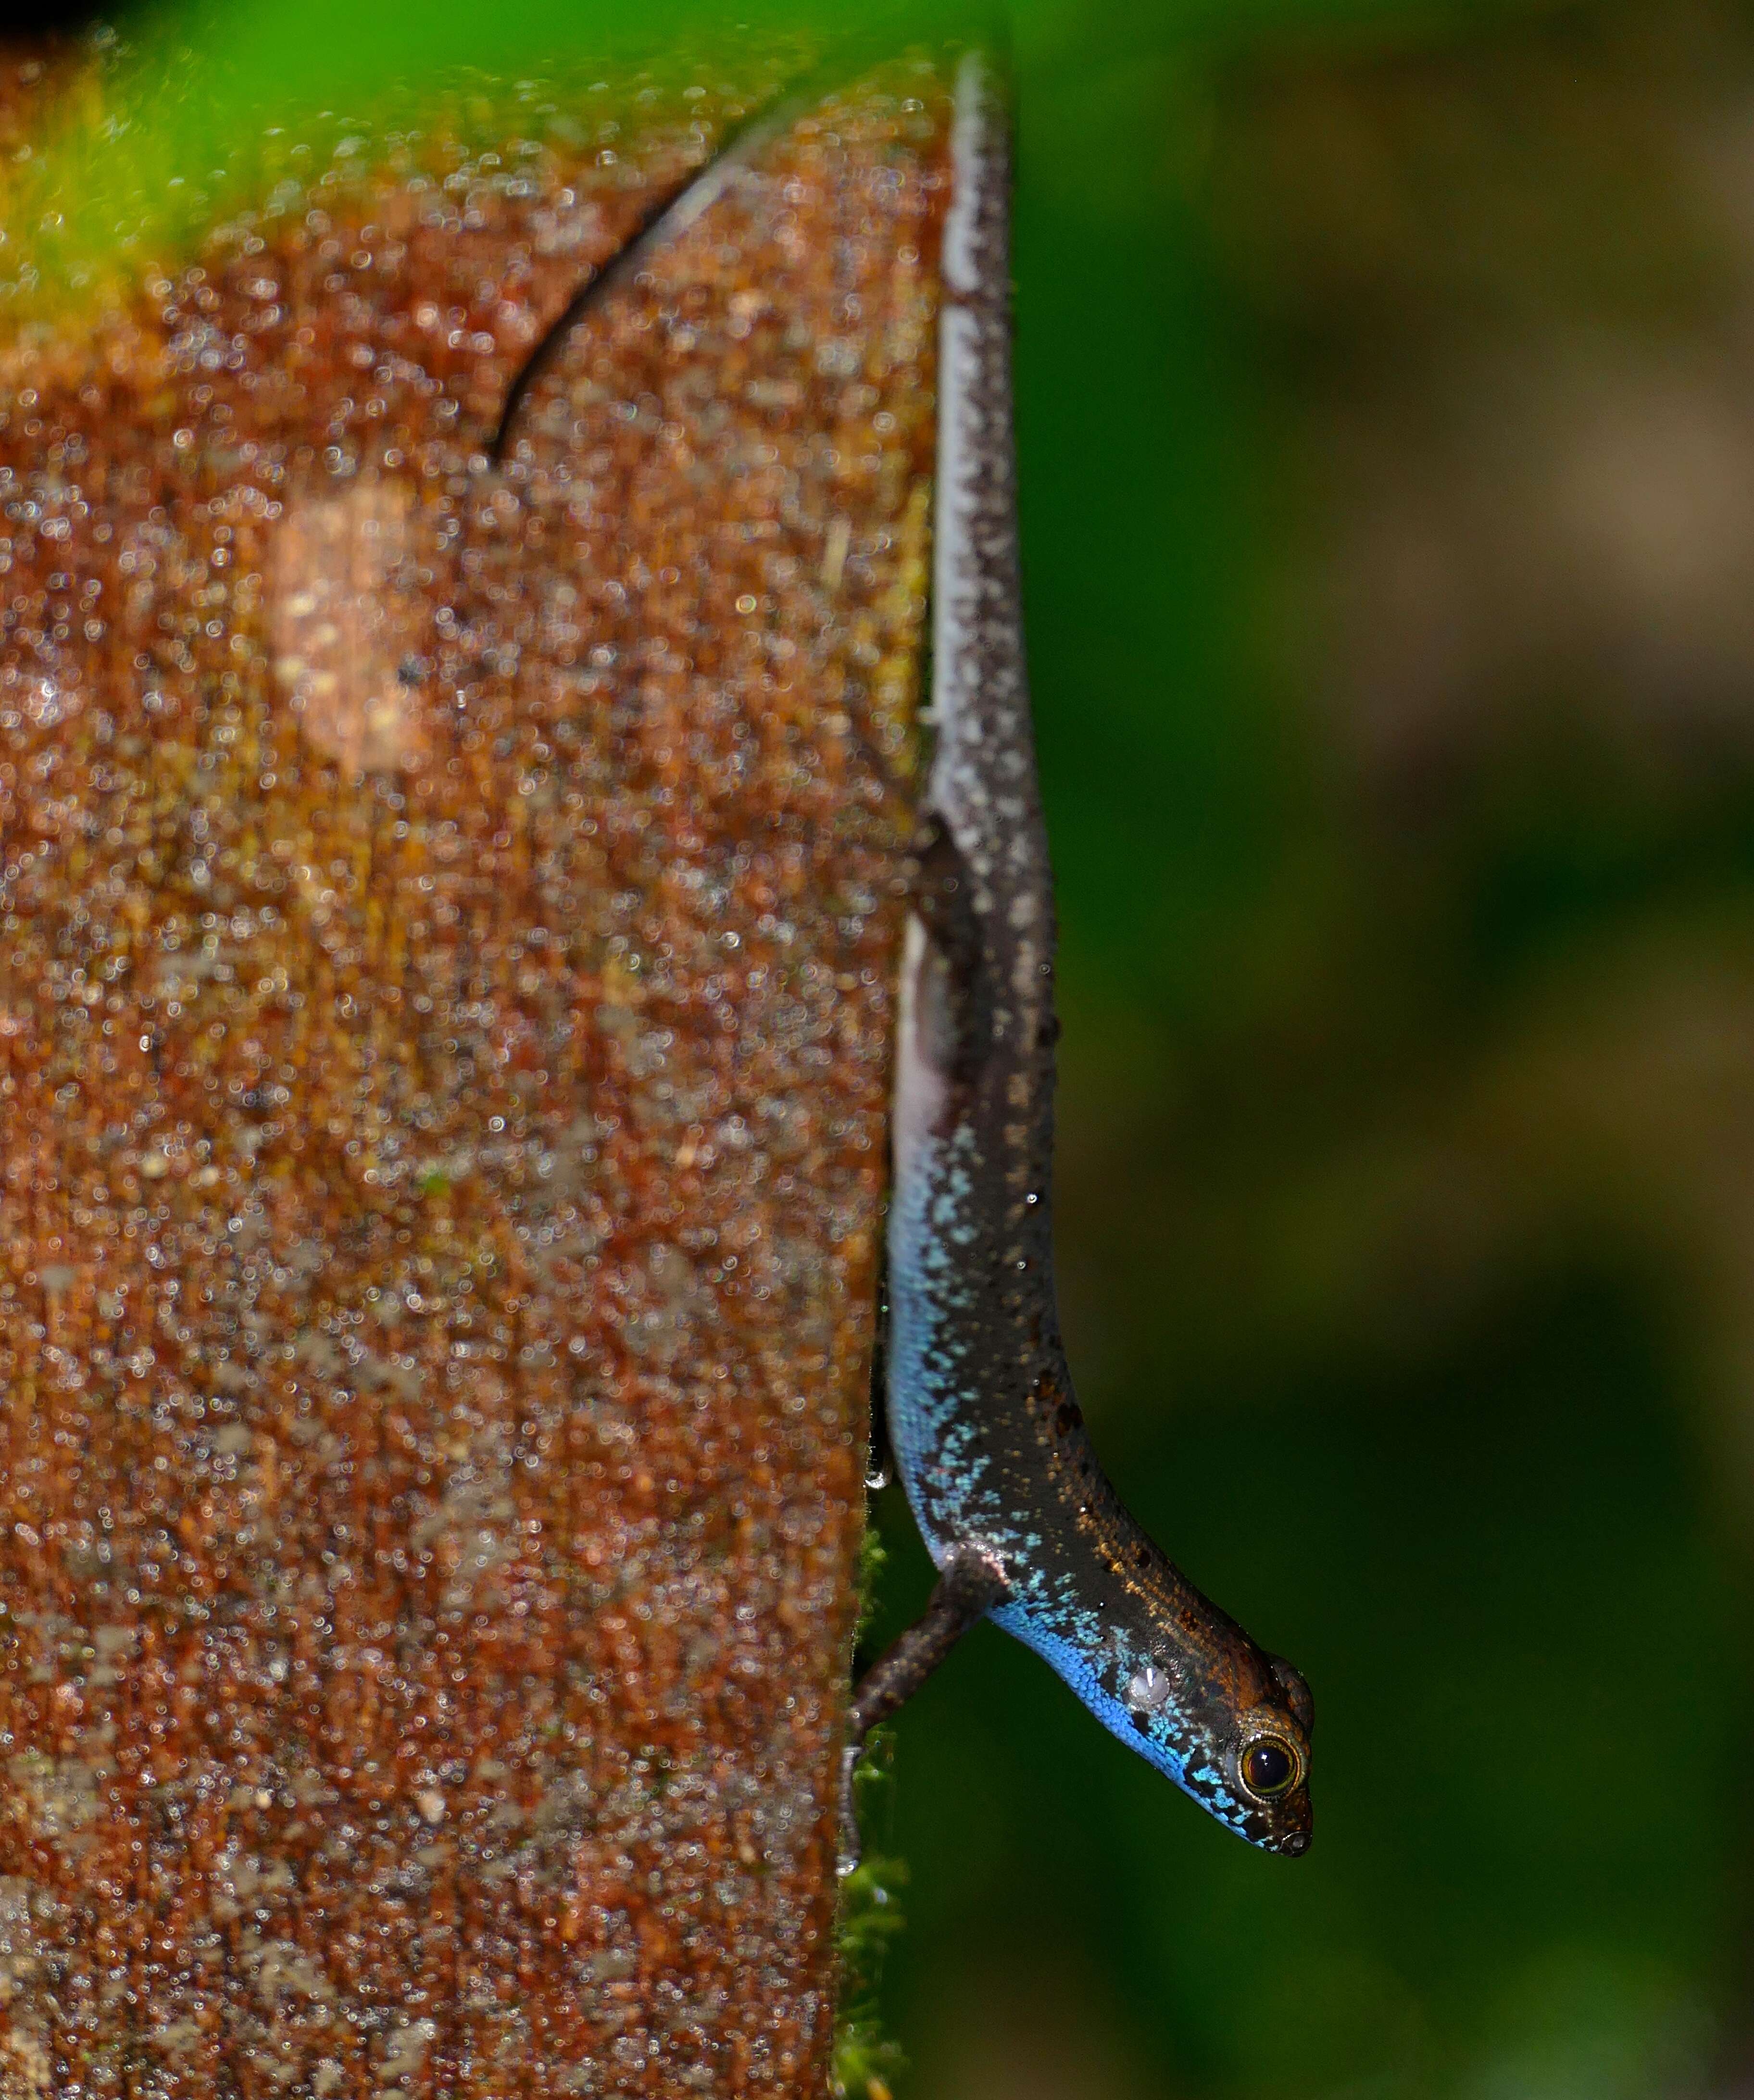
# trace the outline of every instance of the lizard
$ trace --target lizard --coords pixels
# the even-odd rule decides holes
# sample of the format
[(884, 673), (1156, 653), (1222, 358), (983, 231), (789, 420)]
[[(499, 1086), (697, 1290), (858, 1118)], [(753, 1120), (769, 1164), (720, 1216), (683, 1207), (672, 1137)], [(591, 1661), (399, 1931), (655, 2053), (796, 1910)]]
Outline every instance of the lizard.
[(1056, 1310), (1051, 1220), (1055, 1048), (1054, 887), (1035, 761), (1022, 614), (1010, 373), (1009, 117), (996, 67), (979, 48), (960, 61), (952, 121), (952, 195), (943, 232), (932, 598), (932, 711), (936, 737), (915, 852), (899, 983), (892, 1114), (884, 1384), (889, 1439), (917, 1524), (939, 1574), (927, 1612), (868, 1671), (852, 1698), (842, 1769), (842, 1868), (857, 1863), (851, 1779), (870, 1730), (900, 1706), (973, 1625), (987, 1617), (1043, 1657), (1098, 1718), (1228, 1828), (1261, 1848), (1295, 1857), (1308, 1849), (1313, 1698), (1304, 1678), (1198, 1591), (1127, 1511), (1097, 1461), (1071, 1384)]

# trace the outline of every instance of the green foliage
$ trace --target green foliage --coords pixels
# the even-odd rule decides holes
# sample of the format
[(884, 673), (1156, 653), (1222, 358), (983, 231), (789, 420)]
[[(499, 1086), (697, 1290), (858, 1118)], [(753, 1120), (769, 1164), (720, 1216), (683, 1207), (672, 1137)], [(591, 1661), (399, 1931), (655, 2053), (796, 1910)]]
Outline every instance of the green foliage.
[(310, 190), (445, 139), (466, 153), (510, 146), (513, 159), (554, 136), (576, 145), (579, 126), (623, 109), (631, 94), (708, 82), (731, 88), (734, 112), (761, 104), (833, 47), (853, 69), (917, 43), (980, 31), (989, 18), (983, 0), (890, 0), (852, 23), (827, 0), (746, 0), (732, 15), (715, 1), (524, 0), (521, 6), (485, 9), (471, 0), (175, 0), (131, 11), (121, 31), (106, 25), (91, 36), (89, 81), (50, 113), (32, 148), (0, 169), (0, 311), (27, 320), (102, 298), (119, 277), (177, 267), (201, 236), (222, 219), (290, 208)]
[(908, 1878), (904, 1862), (870, 1848), (880, 1825), (886, 1825), (893, 1801), (892, 1738), (887, 1729), (874, 1730), (854, 1781), (861, 1838), (868, 1842), (859, 1866), (841, 1883), (838, 1927), (841, 1986), (833, 2060), (831, 2089), (837, 2100), (890, 2100), (890, 2084), (905, 2062), (899, 2045), (886, 2036), (878, 2005), (885, 1956), (904, 1928), (898, 1895)]
[(880, 1530), (874, 1522), (867, 1521), (860, 1537), (858, 1579), (858, 1611), (855, 1640), (855, 1648), (863, 1644), (872, 1625), (878, 1607), (881, 1579), (888, 1559)]
[[(885, 1956), (904, 1925), (897, 1895), (908, 1880), (906, 1865), (886, 1851), (894, 1808), (893, 1734), (882, 1727), (872, 1732), (854, 1779), (855, 1802), (861, 1842), (861, 1864), (841, 1882), (837, 1934), (840, 1981), (830, 2087), (836, 2100), (890, 2100), (891, 2081), (904, 2065), (899, 2045), (886, 2036), (879, 2005)], [(855, 1654), (862, 1650), (877, 1610), (881, 1578), (888, 1557), (876, 1523), (868, 1520), (860, 1538)]]
[(202, 4), (146, 10), (121, 37), (106, 29), (93, 38), (89, 85), (51, 112), (33, 150), (0, 170), (0, 310), (23, 320), (101, 298), (117, 280), (175, 267), (215, 223), (303, 210), (312, 195), (379, 165), (423, 167), (440, 141), (453, 157), (497, 149), (512, 164), (551, 143), (576, 148), (583, 128), (625, 114), (631, 96), (647, 83), (679, 93), (697, 75), (729, 84), (753, 104), (766, 100), (821, 47), (805, 4), (793, 15), (777, 0), (762, 21), (730, 33), (688, 7), (640, 11), (636, 33), (625, 10), (586, 4), (491, 11), (365, 0), (356, 7), (262, 7), (251, 0), (204, 0)]

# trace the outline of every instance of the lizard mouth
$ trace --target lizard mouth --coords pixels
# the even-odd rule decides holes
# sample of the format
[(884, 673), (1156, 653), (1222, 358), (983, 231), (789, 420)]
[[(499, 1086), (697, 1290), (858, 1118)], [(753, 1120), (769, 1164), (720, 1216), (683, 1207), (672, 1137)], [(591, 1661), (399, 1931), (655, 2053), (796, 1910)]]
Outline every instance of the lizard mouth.
[(1245, 1835), (1262, 1849), (1288, 1858), (1301, 1857), (1309, 1850), (1312, 1841), (1312, 1810), (1308, 1792), (1300, 1785), (1257, 1811), (1245, 1828)]

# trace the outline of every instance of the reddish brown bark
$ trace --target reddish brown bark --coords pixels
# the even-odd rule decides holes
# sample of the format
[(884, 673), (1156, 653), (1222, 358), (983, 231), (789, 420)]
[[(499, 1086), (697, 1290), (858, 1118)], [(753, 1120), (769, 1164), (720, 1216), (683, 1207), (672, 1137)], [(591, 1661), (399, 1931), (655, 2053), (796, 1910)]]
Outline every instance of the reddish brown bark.
[(700, 147), (658, 111), (610, 172), (553, 143), (506, 169), (429, 148), (215, 233), (197, 260), (11, 351), (0, 408), (0, 821), (3, 821), (0, 1338), (8, 1404), (0, 1422), (0, 2094), (386, 2095), (795, 2093), (820, 2080), (833, 1988), (828, 1774), (844, 1694), (886, 1089), (890, 968), (921, 592), (943, 104), (934, 79), (899, 69), (801, 122), (637, 285), (592, 314), (528, 403), (522, 454), (492, 472), (479, 457), (513, 373), (549, 319)]

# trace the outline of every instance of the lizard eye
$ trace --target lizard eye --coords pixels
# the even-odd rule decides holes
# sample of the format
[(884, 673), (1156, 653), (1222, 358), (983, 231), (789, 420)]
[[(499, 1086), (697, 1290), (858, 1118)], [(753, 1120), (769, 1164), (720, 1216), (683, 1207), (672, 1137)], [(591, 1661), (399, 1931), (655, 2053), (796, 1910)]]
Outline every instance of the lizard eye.
[(1272, 1800), (1288, 1791), (1299, 1776), (1300, 1761), (1291, 1746), (1276, 1736), (1261, 1736), (1253, 1740), (1245, 1748), (1240, 1761), (1241, 1777), (1248, 1791), (1260, 1799)]

